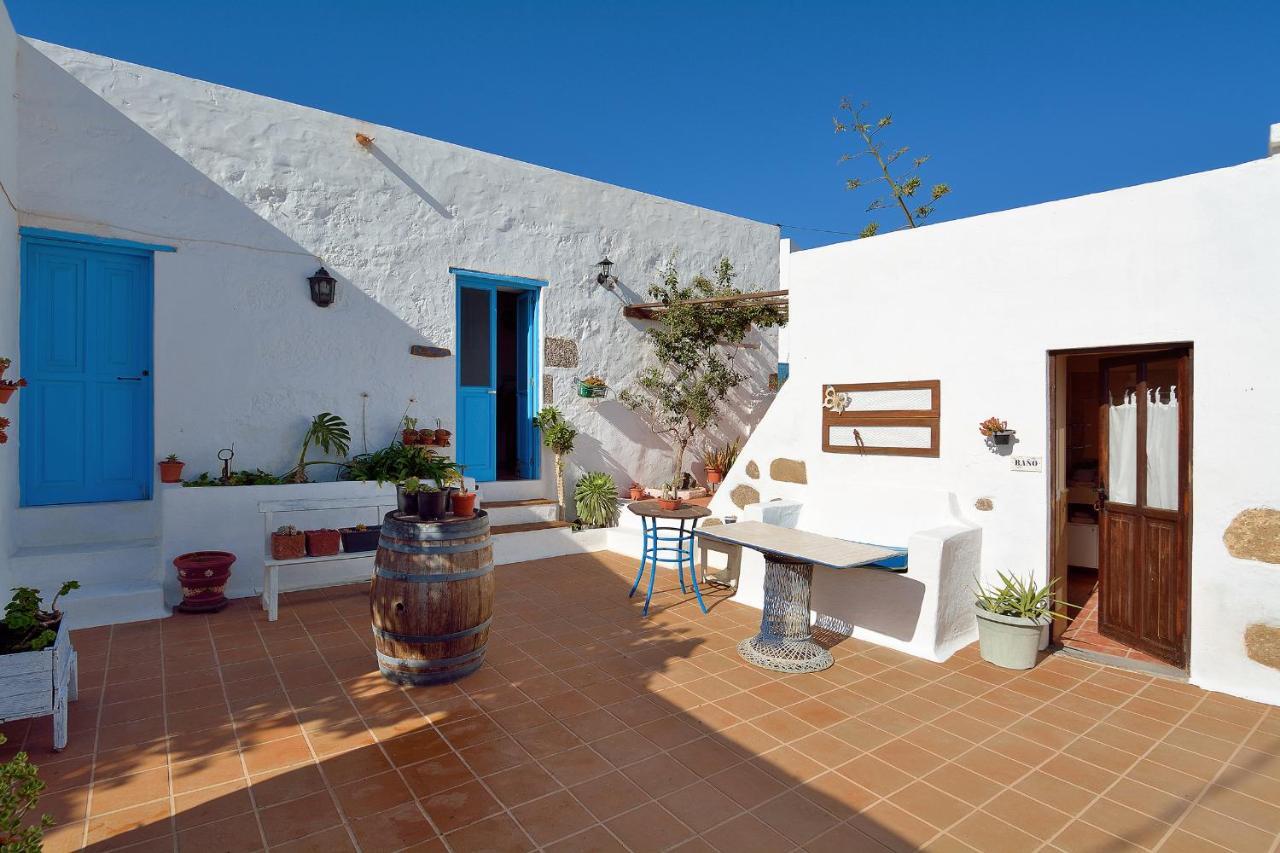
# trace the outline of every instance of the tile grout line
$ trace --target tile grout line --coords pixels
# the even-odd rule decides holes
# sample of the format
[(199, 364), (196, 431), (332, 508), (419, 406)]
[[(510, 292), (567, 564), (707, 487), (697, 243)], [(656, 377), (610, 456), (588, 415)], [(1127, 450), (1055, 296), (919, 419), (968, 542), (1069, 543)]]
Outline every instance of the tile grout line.
[[(111, 655), (114, 637), (114, 626), (111, 626), (107, 635), (107, 646), (102, 684), (99, 692), (97, 712), (95, 716), (94, 743), (90, 759), (90, 778), (88, 784), (89, 791), (86, 800), (81, 845), (82, 849), (88, 846), (88, 841), (93, 800), (93, 791), (96, 781), (102, 716), (105, 704), (107, 677), (110, 670)], [(77, 658), (77, 679), (79, 663)], [(76, 691), (79, 692), (79, 684)]]

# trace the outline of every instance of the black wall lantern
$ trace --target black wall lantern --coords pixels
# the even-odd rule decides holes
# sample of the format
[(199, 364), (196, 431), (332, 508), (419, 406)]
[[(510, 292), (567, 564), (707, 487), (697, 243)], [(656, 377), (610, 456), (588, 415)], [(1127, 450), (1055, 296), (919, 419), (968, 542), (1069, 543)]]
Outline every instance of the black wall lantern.
[(618, 280), (611, 273), (611, 269), (614, 264), (606, 255), (597, 265), (600, 271), (596, 276), (597, 283), (611, 289)]
[(336, 293), (336, 280), (322, 267), (308, 278), (311, 298), (314, 304), (320, 307), (327, 307), (333, 303)]

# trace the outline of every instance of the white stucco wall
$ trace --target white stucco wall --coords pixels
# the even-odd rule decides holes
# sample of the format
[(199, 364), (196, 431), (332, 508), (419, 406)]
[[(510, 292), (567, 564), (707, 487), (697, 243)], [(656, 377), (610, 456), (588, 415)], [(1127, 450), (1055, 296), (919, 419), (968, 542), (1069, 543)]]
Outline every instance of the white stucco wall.
[[(1044, 474), (1013, 473), (1008, 458), (989, 452), (977, 430), (979, 421), (996, 414), (1017, 430), (1016, 454), (1047, 457), (1047, 350), (1178, 341), (1194, 342), (1194, 482), (1190, 678), (1200, 686), (1280, 703), (1280, 673), (1246, 658), (1242, 632), (1251, 623), (1280, 624), (1280, 566), (1231, 558), (1223, 547), (1222, 533), (1235, 515), (1249, 506), (1280, 507), (1280, 446), (1274, 440), (1280, 409), (1275, 320), (1280, 314), (1280, 242), (1275, 237), (1280, 198), (1280, 157), (1157, 183), (1004, 212), (795, 253), (791, 257), (791, 378), (741, 455), (761, 465), (762, 479), (752, 482), (737, 465), (712, 508), (730, 512), (729, 493), (737, 483), (751, 482), (766, 501), (785, 496), (837, 507), (849, 485), (941, 488), (956, 493), (965, 519), (982, 527), (982, 571), (1047, 574), (1047, 487)], [(936, 379), (942, 380), (941, 456), (937, 459), (825, 454), (820, 449), (820, 390), (825, 383)], [(772, 483), (768, 463), (778, 456), (807, 461), (808, 486)], [(993, 498), (994, 512), (974, 511), (978, 497)]]
[[(591, 405), (574, 396), (573, 377), (598, 373), (616, 387), (626, 386), (641, 366), (641, 326), (621, 316), (622, 298), (645, 302), (644, 290), (673, 252), (686, 272), (708, 271), (721, 255), (736, 262), (743, 287), (774, 290), (778, 277), (777, 228), (252, 94), (44, 43), (20, 44), (20, 203), (23, 224), (175, 245), (177, 252), (156, 257), (156, 453), (177, 453), (188, 462), (187, 475), (216, 468), (215, 452), (234, 443), (237, 467), (283, 470), (291, 464), (309, 416), (327, 409), (353, 426), (353, 452), (384, 446), (412, 395), (415, 415), (454, 427), (454, 360), (410, 357), (410, 344), (454, 347), (454, 280), (447, 270), (456, 267), (545, 279), (542, 333), (576, 340), (581, 356), (579, 369), (550, 369), (557, 403), (582, 433), (570, 470), (603, 469), (624, 485), (632, 477), (655, 482), (666, 475), (669, 455), (633, 415), (613, 400)], [(772, 397), (760, 392), (776, 361), (776, 335), (743, 357), (757, 379), (736, 409), (744, 423), (726, 425), (726, 433), (745, 432)], [(322, 263), (340, 280), (338, 303), (323, 311), (310, 303), (305, 279)], [(616, 262), (622, 295), (595, 285), (595, 264), (605, 252)], [(375, 138), (372, 151), (355, 144), (357, 130)], [(362, 426), (362, 396), (367, 393), (367, 419)]]
[[(0, 2), (0, 317), (0, 355), (14, 360), (7, 374), (10, 378), (20, 376), (21, 367), (18, 350), (18, 326), (19, 248), (16, 211), (9, 198), (17, 183), (17, 124), (16, 107), (18, 39), (13, 30), (4, 5)], [(0, 506), (11, 507), (17, 504), (18, 458), (16, 405), (12, 399), (9, 404), (0, 407), (0, 416), (10, 418), (9, 443), (0, 446)], [(11, 512), (3, 512), (0, 518), (0, 589), (9, 589), (9, 557), (12, 551)]]

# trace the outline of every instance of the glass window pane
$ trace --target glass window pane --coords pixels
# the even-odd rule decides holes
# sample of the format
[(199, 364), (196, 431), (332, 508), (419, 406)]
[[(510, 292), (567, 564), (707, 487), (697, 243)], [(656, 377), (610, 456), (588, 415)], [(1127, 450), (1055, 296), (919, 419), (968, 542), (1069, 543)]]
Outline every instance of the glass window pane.
[(1177, 510), (1179, 503), (1179, 405), (1177, 383), (1177, 360), (1169, 360), (1149, 363), (1147, 373), (1146, 460), (1146, 506), (1153, 508)]
[(462, 386), (488, 386), (490, 382), (491, 328), (490, 291), (462, 288), (460, 292), (461, 303), (460, 308), (459, 350), (461, 382)]
[(1107, 484), (1109, 501), (1135, 505), (1137, 498), (1137, 365), (1121, 365), (1110, 368), (1107, 372), (1107, 389), (1109, 397), (1107, 433), (1108, 439), (1108, 471)]

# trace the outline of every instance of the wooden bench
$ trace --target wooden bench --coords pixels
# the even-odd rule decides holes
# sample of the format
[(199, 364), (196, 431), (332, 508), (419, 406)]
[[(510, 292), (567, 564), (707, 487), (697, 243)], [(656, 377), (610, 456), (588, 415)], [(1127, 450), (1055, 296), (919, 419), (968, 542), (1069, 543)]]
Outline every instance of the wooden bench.
[[(267, 553), (264, 560), (263, 587), (261, 594), (262, 608), (267, 611), (269, 621), (276, 621), (278, 617), (279, 571), (280, 567), (365, 559), (372, 560), (377, 552), (371, 551), (348, 553), (343, 551), (333, 555), (282, 560), (273, 559), (270, 553), (270, 535), (276, 529), (278, 516), (284, 515), (287, 520), (291, 514), (320, 511), (372, 509), (375, 514), (374, 524), (380, 524), (384, 513), (395, 508), (395, 497), (373, 495), (366, 497), (306, 500), (302, 499), (260, 502), (257, 509), (263, 514)], [(314, 588), (367, 579), (372, 575), (366, 568), (361, 574), (338, 580), (328, 579), (325, 583), (303, 588)]]

